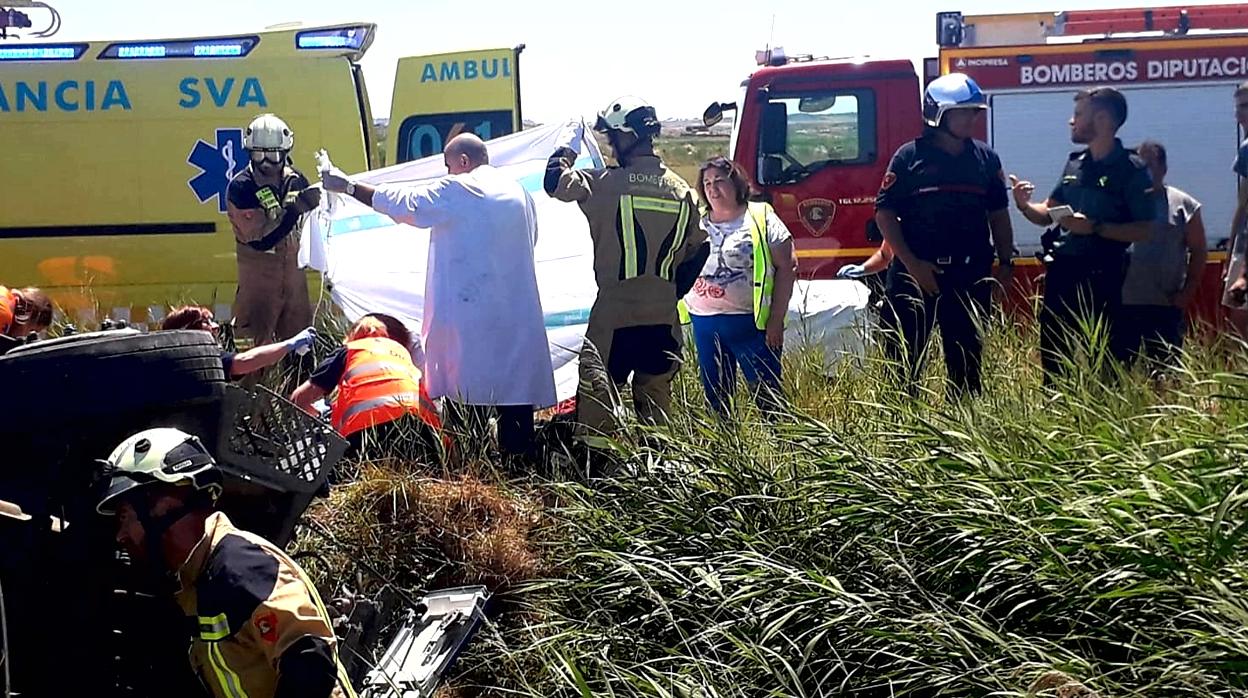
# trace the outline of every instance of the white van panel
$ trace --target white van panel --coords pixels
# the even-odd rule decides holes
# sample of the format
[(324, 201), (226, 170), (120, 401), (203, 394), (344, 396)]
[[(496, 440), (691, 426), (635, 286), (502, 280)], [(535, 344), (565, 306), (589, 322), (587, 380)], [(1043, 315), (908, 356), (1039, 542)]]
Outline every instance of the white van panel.
[[(1120, 134), (1125, 146), (1134, 147), (1146, 138), (1159, 141), (1167, 147), (1169, 167), (1166, 183), (1184, 190), (1202, 202), (1202, 214), (1211, 248), (1228, 235), (1236, 203), (1236, 180), (1231, 168), (1240, 138), (1233, 113), (1234, 84), (1193, 84), (1181, 85), (1120, 87), (1129, 102), (1129, 117)], [(1079, 148), (1070, 142), (1068, 121), (1074, 106), (1072, 90), (1040, 92), (997, 92), (992, 95), (989, 131), (990, 143), (1001, 157), (1005, 171), (1036, 183), (1035, 199), (1044, 200), (1058, 181), (1068, 153)], [(1028, 222), (1012, 207), (1016, 245), (1026, 256), (1038, 250), (1042, 229)]]

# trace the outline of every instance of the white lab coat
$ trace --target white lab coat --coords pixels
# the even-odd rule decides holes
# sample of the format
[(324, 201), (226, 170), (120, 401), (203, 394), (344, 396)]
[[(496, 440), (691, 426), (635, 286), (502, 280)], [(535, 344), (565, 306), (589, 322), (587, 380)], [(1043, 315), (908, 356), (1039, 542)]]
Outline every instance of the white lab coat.
[(381, 185), (373, 198), (373, 208), (399, 222), (430, 230), (422, 331), (427, 387), (432, 398), (446, 397), (472, 405), (531, 405), (544, 408), (556, 403), (553, 372), (534, 266), (534, 248), (537, 237), (535, 204), (520, 183), (485, 164), (466, 174), (447, 176), (425, 186)]

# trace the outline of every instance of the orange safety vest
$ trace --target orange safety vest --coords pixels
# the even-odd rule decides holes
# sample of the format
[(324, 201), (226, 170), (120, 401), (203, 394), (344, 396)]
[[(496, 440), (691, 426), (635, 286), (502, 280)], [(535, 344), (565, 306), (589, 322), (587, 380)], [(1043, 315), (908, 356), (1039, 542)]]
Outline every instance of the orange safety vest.
[(3, 286), (0, 286), (0, 334), (4, 334), (8, 332), (14, 320), (16, 309), (16, 299), (12, 291)]
[(416, 416), (435, 429), (441, 430), (441, 421), (421, 379), (422, 373), (412, 362), (409, 351), (389, 338), (371, 337), (351, 341), (346, 344), (347, 353), (344, 373), (338, 383), (333, 409), (333, 426), (346, 437), (368, 427), (390, 422), (409, 414)]

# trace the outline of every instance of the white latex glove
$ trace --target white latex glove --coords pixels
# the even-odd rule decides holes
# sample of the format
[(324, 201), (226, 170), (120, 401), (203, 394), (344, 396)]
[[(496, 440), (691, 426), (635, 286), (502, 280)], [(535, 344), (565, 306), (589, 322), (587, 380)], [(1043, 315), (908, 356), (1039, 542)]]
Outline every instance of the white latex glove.
[(351, 180), (345, 173), (332, 164), (328, 154), (325, 150), (319, 150), (316, 155), (317, 164), (322, 186), (327, 192), (345, 193)]
[(296, 334), (285, 342), (288, 350), (300, 355), (306, 354), (312, 347), (317, 337), (316, 329), (309, 327), (304, 330)]
[(843, 279), (858, 279), (866, 276), (866, 270), (864, 264), (849, 264), (841, 267), (837, 273), (837, 277)]

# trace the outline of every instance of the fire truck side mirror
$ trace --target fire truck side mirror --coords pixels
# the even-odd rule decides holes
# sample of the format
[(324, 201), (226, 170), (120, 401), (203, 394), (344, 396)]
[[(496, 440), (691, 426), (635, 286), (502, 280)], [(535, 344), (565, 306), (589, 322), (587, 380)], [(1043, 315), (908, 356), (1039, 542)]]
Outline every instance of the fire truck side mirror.
[(734, 102), (730, 103), (713, 102), (710, 106), (707, 107), (702, 116), (703, 126), (710, 127), (715, 125), (722, 121), (725, 111), (735, 111), (738, 105)]

